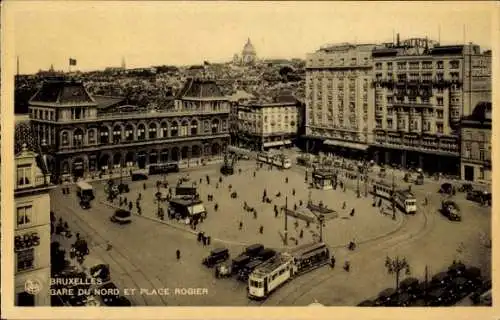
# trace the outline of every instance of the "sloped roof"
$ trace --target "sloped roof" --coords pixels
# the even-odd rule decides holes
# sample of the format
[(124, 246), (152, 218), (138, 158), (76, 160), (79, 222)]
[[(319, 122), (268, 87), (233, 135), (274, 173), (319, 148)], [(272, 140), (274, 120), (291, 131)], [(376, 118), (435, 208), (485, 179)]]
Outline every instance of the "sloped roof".
[(194, 79), (189, 79), (184, 86), (180, 91), (177, 98), (223, 98), (224, 96), (215, 81), (210, 80)]
[(35, 102), (58, 104), (77, 103), (84, 103), (95, 104), (94, 100), (87, 91), (83, 85), (83, 83), (79, 81), (53, 80), (43, 81), (42, 86), (30, 100), (30, 103)]
[(14, 136), (15, 140), (14, 147), (14, 154), (17, 156), (21, 156), (23, 153), (30, 154), (34, 153), (36, 157), (36, 163), (38, 167), (46, 175), (49, 171), (46, 162), (46, 158), (42, 156), (40, 150), (40, 146), (36, 143), (31, 125), (29, 121), (23, 121), (15, 123), (15, 131)]
[(110, 96), (104, 96), (94, 95), (93, 97), (95, 101), (98, 105), (98, 108), (102, 109), (106, 109), (113, 106), (120, 104), (125, 101), (126, 98), (122, 97)]

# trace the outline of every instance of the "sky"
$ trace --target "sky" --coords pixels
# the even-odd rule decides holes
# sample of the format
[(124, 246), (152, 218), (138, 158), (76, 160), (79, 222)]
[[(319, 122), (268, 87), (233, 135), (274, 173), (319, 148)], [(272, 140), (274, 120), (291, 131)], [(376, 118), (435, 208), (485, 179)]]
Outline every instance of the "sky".
[(487, 48), (491, 48), (493, 2), (301, 2), (154, 2), (43, 1), (6, 1), (3, 10), (7, 18), (4, 22), (13, 24), (12, 57), (19, 56), (20, 74), (34, 73), (41, 69), (48, 69), (51, 64), (58, 70), (68, 70), (68, 59), (72, 57), (78, 61), (76, 69), (84, 71), (100, 69), (110, 66), (120, 66), (123, 57), (128, 67), (145, 67), (155, 65), (181, 65), (200, 64), (204, 61), (217, 62), (230, 61), (235, 53), (240, 53), (246, 41), (250, 37), (259, 58), (305, 58), (306, 53), (313, 52), (326, 43), (375, 43), (391, 41), (394, 33), (400, 33), (401, 39), (412, 37), (427, 37), (437, 40), (439, 36), (442, 44), (473, 42)]

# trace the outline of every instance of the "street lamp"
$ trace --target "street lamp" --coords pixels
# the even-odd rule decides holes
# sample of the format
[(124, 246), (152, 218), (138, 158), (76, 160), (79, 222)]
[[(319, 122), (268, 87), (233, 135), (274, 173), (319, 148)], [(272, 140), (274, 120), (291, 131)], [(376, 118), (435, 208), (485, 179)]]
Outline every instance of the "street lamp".
[(288, 218), (287, 220), (288, 212), (288, 205), (287, 207), (288, 202), (288, 198), (286, 195), (285, 200), (285, 206), (284, 223), (285, 223), (284, 228), (284, 241), (285, 245), (288, 245)]
[(399, 283), (400, 275), (401, 271), (405, 271), (406, 275), (410, 275), (410, 266), (407, 261), (404, 257), (400, 259), (399, 257), (393, 258), (391, 258), (387, 256), (386, 258), (385, 265), (389, 274), (394, 274), (396, 278), (396, 285), (395, 289), (398, 290), (399, 288)]

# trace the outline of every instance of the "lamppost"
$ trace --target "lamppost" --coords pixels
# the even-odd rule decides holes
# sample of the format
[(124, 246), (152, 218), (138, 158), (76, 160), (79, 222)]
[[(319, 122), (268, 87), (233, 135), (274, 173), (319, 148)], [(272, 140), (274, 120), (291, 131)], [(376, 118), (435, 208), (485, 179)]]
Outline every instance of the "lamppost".
[(285, 206), (284, 223), (284, 241), (285, 245), (288, 245), (288, 218), (287, 220), (288, 212), (288, 198), (286, 195), (285, 200)]
[(385, 265), (389, 274), (394, 274), (396, 277), (396, 285), (395, 289), (398, 290), (399, 288), (399, 283), (400, 275), (401, 271), (405, 271), (406, 275), (410, 275), (410, 266), (407, 261), (404, 257), (400, 259), (399, 257), (393, 258), (391, 258), (387, 256), (386, 258)]

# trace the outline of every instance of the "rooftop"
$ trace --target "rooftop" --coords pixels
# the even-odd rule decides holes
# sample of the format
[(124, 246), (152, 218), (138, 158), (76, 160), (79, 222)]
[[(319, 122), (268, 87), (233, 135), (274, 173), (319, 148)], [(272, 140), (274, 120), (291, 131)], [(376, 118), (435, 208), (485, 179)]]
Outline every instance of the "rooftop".
[(86, 90), (81, 81), (67, 80), (48, 80), (43, 82), (41, 87), (30, 100), (30, 103), (39, 103), (62, 104), (95, 104), (96, 102)]
[(217, 85), (215, 81), (211, 80), (199, 79), (195, 79), (189, 78), (183, 88), (180, 91), (177, 97), (181, 99), (186, 98), (210, 98), (225, 99), (225, 97), (222, 93), (220, 89)]
[(113, 106), (120, 104), (126, 100), (126, 98), (122, 97), (112, 96), (108, 96), (94, 95), (93, 97), (95, 101), (98, 105), (98, 108), (102, 109), (106, 109)]

